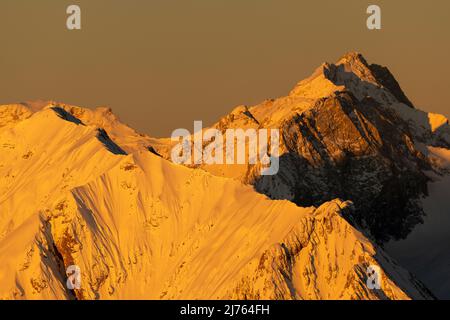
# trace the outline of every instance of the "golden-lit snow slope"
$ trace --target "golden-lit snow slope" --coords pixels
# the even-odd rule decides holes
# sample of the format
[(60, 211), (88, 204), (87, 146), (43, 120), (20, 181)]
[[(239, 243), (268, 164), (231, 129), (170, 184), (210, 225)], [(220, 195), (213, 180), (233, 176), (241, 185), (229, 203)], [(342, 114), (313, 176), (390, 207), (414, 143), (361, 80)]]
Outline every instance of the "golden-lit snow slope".
[[(55, 197), (70, 190), (76, 186), (82, 185), (113, 167), (120, 161), (121, 157), (113, 154), (105, 146), (97, 129), (72, 122), (63, 120), (59, 109), (48, 108), (0, 132), (0, 264), (0, 291), (2, 296), (14, 286), (20, 292), (30, 286), (35, 280), (31, 274), (25, 274), (19, 270), (25, 270), (31, 262), (40, 264), (43, 252), (39, 247), (36, 236), (41, 226), (42, 214), (40, 210), (45, 204), (54, 201)], [(48, 297), (65, 297), (64, 288), (58, 288), (52, 293), (48, 293)], [(44, 264), (45, 272), (56, 272)]]
[[(272, 201), (234, 180), (212, 176), (208, 173), (173, 164), (143, 149), (128, 155), (108, 137), (106, 131), (85, 123), (65, 109), (50, 105), (35, 113), (2, 128), (0, 135), (0, 299), (181, 299), (192, 298), (329, 299), (430, 298), (425, 289), (341, 217), (351, 206), (340, 201), (326, 203), (318, 209), (298, 207), (287, 201)], [(373, 263), (383, 268), (383, 290), (371, 291), (366, 285), (365, 269)], [(82, 271), (82, 288), (73, 292), (66, 289), (65, 268), (77, 264)]]
[(37, 101), (17, 104), (5, 105), (1, 106), (0, 111), (0, 132), (15, 124), (32, 116), (36, 112), (50, 108), (57, 105), (59, 109), (73, 116), (84, 125), (102, 128), (107, 131), (109, 136), (120, 145), (123, 150), (130, 152), (140, 149), (145, 149), (151, 145), (159, 146), (161, 140), (166, 144), (163, 139), (158, 140), (151, 138), (146, 135), (138, 133), (133, 129), (120, 121), (109, 107), (98, 107), (93, 110), (76, 106), (59, 103), (52, 101)]

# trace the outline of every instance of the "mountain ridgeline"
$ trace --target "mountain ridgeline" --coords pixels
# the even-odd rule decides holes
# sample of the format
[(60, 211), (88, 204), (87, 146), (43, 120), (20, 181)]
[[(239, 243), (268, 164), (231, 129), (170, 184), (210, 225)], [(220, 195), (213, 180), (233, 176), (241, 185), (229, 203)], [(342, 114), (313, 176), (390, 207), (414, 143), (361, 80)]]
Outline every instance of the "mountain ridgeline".
[[(427, 216), (421, 199), (427, 197), (430, 180), (449, 175), (450, 128), (446, 117), (416, 109), (387, 68), (369, 64), (359, 53), (349, 53), (334, 64), (324, 63), (308, 78), (298, 83), (287, 96), (266, 101), (256, 106), (239, 106), (211, 126), (223, 132), (231, 128), (253, 129), (276, 128), (280, 130), (280, 171), (274, 176), (261, 176), (258, 165), (203, 164), (190, 167), (172, 163), (170, 156), (174, 141), (143, 136), (124, 124), (107, 108), (90, 109), (53, 102), (32, 102), (0, 106), (0, 299), (434, 299), (433, 295), (422, 282), (392, 259), (382, 246), (387, 241), (406, 237)], [(78, 265), (82, 276), (81, 287), (70, 291), (66, 285), (68, 266)], [(381, 269), (381, 289), (373, 290), (368, 287), (366, 271), (371, 265)]]

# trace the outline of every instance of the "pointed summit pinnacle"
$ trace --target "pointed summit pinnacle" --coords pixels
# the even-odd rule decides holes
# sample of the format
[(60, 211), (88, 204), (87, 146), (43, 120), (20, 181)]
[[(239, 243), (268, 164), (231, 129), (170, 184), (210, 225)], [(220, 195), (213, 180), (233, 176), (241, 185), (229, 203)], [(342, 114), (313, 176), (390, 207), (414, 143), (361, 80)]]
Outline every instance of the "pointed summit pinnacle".
[(361, 53), (357, 52), (349, 52), (342, 56), (336, 64), (338, 65), (343, 64), (361, 64), (367, 67), (369, 67), (369, 65), (364, 57)]

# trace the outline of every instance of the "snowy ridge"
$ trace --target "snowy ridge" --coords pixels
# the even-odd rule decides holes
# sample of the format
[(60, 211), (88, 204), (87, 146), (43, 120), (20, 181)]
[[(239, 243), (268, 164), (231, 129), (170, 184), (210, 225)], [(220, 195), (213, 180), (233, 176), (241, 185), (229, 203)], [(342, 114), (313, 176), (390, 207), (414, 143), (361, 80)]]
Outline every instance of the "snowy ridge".
[[(235, 180), (217, 177), (203, 171), (172, 164), (146, 149), (124, 152), (125, 147), (110, 138), (113, 134), (89, 121), (87, 109), (71, 109), (51, 104), (0, 132), (0, 245), (0, 299), (146, 299), (213, 298), (334, 299), (403, 299), (432, 297), (410, 274), (385, 257), (385, 253), (349, 224), (341, 215), (352, 209), (347, 202), (335, 201), (318, 208), (301, 208), (288, 201), (271, 200)], [(365, 271), (369, 264), (380, 265), (383, 270), (383, 289), (375, 292), (367, 289)], [(68, 291), (65, 286), (65, 269), (72, 264), (80, 266), (82, 273), (82, 290)]]

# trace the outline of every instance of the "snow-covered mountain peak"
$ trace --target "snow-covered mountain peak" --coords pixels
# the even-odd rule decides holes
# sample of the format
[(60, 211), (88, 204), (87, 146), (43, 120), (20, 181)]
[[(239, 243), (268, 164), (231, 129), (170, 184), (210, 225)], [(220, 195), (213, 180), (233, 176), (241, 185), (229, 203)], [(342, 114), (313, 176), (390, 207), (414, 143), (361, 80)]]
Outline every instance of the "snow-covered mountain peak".
[(341, 57), (336, 64), (338, 65), (343, 64), (349, 64), (353, 65), (355, 64), (364, 65), (368, 68), (368, 64), (366, 60), (363, 55), (359, 52), (355, 51), (351, 51), (349, 52), (348, 52)]
[[(420, 201), (428, 195), (429, 175), (445, 174), (449, 169), (450, 130), (447, 118), (414, 109), (387, 68), (368, 63), (361, 54), (352, 52), (333, 63), (324, 63), (308, 78), (300, 82), (289, 96), (267, 100), (253, 107), (239, 106), (214, 125), (221, 130), (232, 128), (278, 128), (280, 132), (280, 170), (276, 175), (261, 177), (257, 167), (247, 164), (238, 167), (216, 164), (187, 168), (170, 162), (171, 139), (151, 139), (123, 124), (111, 109), (103, 107), (92, 109), (46, 101), (0, 106), (0, 299), (66, 298), (91, 299), (180, 299), (230, 298), (263, 299), (385, 299), (432, 298), (431, 294), (410, 274), (395, 263), (377, 243), (405, 237), (424, 219), (425, 208)], [(83, 270), (83, 289), (73, 292), (65, 288), (65, 268), (73, 263)], [(379, 291), (368, 290), (366, 270), (371, 264), (383, 269), (383, 289)], [(445, 261), (429, 257), (439, 262), (440, 275), (446, 274)]]
[(62, 118), (80, 124), (93, 127), (100, 130), (104, 130), (111, 139), (119, 144), (124, 151), (129, 152), (146, 149), (151, 145), (159, 144), (156, 140), (137, 132), (132, 128), (120, 121), (119, 117), (113, 112), (111, 108), (102, 106), (93, 109), (52, 101), (36, 101), (10, 105), (0, 105), (0, 132), (5, 129), (14, 125), (36, 114), (46, 113), (44, 112), (56, 113)]
[(345, 55), (335, 63), (324, 63), (308, 78), (299, 82), (295, 88), (290, 93), (290, 97), (316, 100), (330, 95), (337, 91), (349, 91), (361, 101), (370, 97), (382, 105), (389, 106), (395, 103), (403, 103), (411, 107), (414, 107), (402, 90), (394, 77), (387, 68), (374, 64), (369, 64), (362, 54), (355, 52), (350, 52)]
[[(380, 85), (376, 78), (372, 72), (369, 65), (366, 60), (361, 53), (355, 52), (351, 52), (344, 55), (335, 65), (338, 69), (338, 72), (343, 73), (352, 73), (358, 77), (361, 81), (366, 81), (375, 85)], [(340, 76), (343, 77), (343, 75)]]
[[(217, 175), (235, 178), (254, 185), (258, 191), (276, 199), (288, 199), (300, 205), (319, 205), (324, 202), (338, 197), (354, 201), (357, 211), (365, 213), (354, 217), (364, 221), (378, 241), (406, 236), (416, 224), (422, 221), (423, 212), (416, 200), (426, 194), (428, 178), (425, 171), (432, 169), (432, 162), (428, 157), (429, 151), (420, 145), (449, 148), (450, 131), (447, 118), (427, 113), (414, 108), (387, 67), (369, 63), (360, 53), (350, 52), (334, 63), (324, 63), (308, 78), (300, 82), (288, 96), (268, 100), (251, 107), (239, 106), (213, 126), (223, 131), (230, 128), (279, 128), (281, 133), (280, 150), (280, 170), (276, 176), (260, 177), (256, 169), (251, 166), (241, 166), (230, 170), (228, 166), (212, 165), (200, 165), (204, 169)], [(159, 145), (154, 145), (155, 150), (166, 159), (170, 159), (169, 148), (162, 148), (166, 141), (160, 141)], [(398, 198), (393, 196), (396, 191)]]
[(95, 125), (100, 127), (111, 126), (120, 122), (117, 116), (113, 113), (111, 108), (105, 107), (99, 107), (92, 109), (82, 107), (53, 101), (44, 101), (39, 100), (35, 101), (32, 101), (21, 103), (6, 105), (0, 105), (0, 122), (3, 119), (4, 124), (9, 119), (12, 124), (28, 118), (34, 114), (42, 111), (60, 109), (70, 114), (82, 122), (88, 125)]

